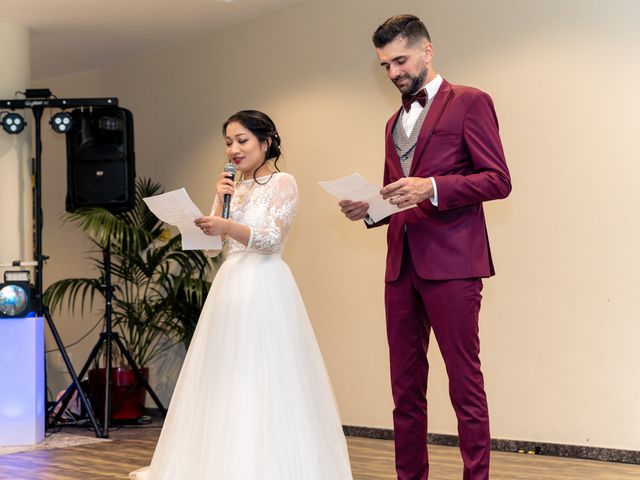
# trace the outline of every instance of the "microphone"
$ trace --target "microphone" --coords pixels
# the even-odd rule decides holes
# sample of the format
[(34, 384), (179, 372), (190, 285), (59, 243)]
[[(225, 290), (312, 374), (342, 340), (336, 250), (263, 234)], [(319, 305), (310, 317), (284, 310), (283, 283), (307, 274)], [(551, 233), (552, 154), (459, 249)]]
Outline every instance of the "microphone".
[[(222, 214), (222, 218), (227, 219), (229, 218), (230, 208), (231, 194), (225, 194), (224, 197), (223, 207)], [(227, 178), (234, 180), (236, 173), (236, 169), (235, 165), (231, 163), (227, 163), (224, 167), (224, 172), (227, 173)]]

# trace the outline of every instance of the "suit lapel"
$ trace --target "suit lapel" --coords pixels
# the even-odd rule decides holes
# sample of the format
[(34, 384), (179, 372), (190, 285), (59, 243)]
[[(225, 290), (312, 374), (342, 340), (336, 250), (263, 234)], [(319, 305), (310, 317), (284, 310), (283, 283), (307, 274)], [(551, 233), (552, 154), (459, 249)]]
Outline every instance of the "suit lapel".
[(453, 93), (451, 85), (444, 79), (427, 113), (418, 137), (413, 159), (410, 171), (409, 176), (413, 176), (416, 166), (422, 157), (422, 153), (431, 138), (434, 129)]

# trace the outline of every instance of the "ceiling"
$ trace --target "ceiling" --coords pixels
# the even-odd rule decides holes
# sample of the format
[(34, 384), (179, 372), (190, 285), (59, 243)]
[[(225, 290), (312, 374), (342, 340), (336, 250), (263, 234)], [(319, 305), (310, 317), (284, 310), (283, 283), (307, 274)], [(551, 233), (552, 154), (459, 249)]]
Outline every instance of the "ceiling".
[(303, 0), (55, 0), (4, 0), (0, 15), (0, 23), (13, 23), (28, 26), (32, 34), (32, 80), (40, 80), (93, 69), (121, 62), (149, 51), (172, 45), (209, 32), (221, 29), (296, 3)]

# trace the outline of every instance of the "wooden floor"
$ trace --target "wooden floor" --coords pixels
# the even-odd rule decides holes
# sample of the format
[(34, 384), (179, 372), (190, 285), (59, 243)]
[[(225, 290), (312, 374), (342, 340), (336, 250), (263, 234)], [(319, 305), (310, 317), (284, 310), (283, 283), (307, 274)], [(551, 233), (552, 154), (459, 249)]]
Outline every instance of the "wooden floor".
[[(115, 479), (126, 480), (128, 472), (149, 462), (160, 430), (158, 425), (136, 428), (122, 428), (111, 433), (112, 442), (60, 449), (29, 452), (0, 456), (0, 480), (96, 480)], [(640, 466), (566, 459), (522, 454), (495, 452), (492, 457), (492, 480), (640, 480)], [(393, 464), (393, 443), (389, 441), (348, 437), (348, 442), (354, 480), (395, 480)], [(461, 480), (461, 463), (457, 448), (432, 446), (430, 450), (431, 480)], [(91, 431), (80, 432), (76, 429), (64, 429), (68, 433), (79, 433), (91, 436)]]

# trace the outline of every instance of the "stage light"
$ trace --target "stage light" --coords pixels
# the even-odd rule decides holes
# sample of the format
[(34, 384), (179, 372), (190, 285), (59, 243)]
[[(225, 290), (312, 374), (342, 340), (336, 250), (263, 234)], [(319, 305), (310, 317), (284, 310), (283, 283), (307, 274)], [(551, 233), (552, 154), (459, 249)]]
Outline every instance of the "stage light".
[(21, 132), (25, 128), (26, 124), (25, 120), (21, 115), (17, 113), (12, 112), (8, 113), (3, 117), (2, 122), (3, 129), (10, 134), (17, 134)]
[(25, 317), (33, 311), (34, 301), (34, 287), (29, 283), (30, 275), (28, 271), (7, 271), (4, 275), (4, 283), (0, 284), (0, 318)]
[(74, 124), (72, 116), (66, 112), (59, 112), (53, 116), (49, 122), (53, 130), (57, 133), (67, 133), (73, 128)]

